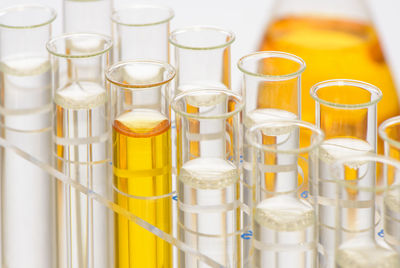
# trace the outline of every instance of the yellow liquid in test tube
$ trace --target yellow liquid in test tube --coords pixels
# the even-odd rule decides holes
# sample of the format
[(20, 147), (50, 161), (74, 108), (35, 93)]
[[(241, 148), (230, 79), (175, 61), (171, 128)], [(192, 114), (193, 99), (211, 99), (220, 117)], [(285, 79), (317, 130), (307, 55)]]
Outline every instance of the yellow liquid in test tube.
[[(115, 120), (113, 126), (113, 164), (115, 195), (115, 202), (139, 217), (167, 233), (171, 233), (172, 215), (171, 196), (155, 199), (145, 199), (149, 197), (166, 195), (172, 191), (171, 170), (171, 156), (170, 123), (166, 117), (157, 111), (148, 109), (136, 109), (124, 113)], [(115, 260), (116, 268), (165, 268), (172, 267), (172, 247), (165, 241), (120, 215), (115, 215), (115, 231), (116, 253)], [(129, 197), (129, 195), (138, 197), (140, 198)]]

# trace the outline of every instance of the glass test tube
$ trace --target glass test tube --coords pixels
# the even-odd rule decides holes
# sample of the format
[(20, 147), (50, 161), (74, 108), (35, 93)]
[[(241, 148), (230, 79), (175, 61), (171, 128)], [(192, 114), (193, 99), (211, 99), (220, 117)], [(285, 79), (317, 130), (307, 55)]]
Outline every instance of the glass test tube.
[[(207, 89), (212, 88), (227, 89), (231, 89), (231, 45), (236, 38), (232, 32), (222, 29), (210, 26), (194, 26), (180, 29), (178, 29), (172, 32), (169, 37), (169, 42), (173, 45), (174, 65), (177, 69), (177, 76), (175, 80), (174, 94), (176, 94), (195, 89)], [(191, 154), (198, 155), (199, 145), (199, 141), (191, 141), (190, 146)], [(190, 131), (194, 133), (199, 132), (199, 128), (198, 121), (194, 120), (190, 123)], [(198, 113), (196, 106), (188, 105), (189, 112)], [(176, 133), (175, 122), (173, 122), (173, 141), (177, 142)], [(173, 152), (174, 161), (177, 159), (175, 149), (180, 146), (175, 144)], [(179, 164), (174, 163), (174, 167), (179, 168)]]
[(174, 12), (170, 8), (156, 5), (134, 5), (112, 12), (114, 52), (114, 62), (123, 60), (140, 59), (151, 59), (169, 62), (169, 45), (168, 40), (170, 25), (170, 21), (174, 16)]
[[(381, 240), (377, 242), (375, 232), (376, 226), (389, 215), (382, 215), (383, 204), (385, 204), (385, 210), (394, 205), (392, 193), (400, 191), (399, 187), (393, 187), (385, 185), (377, 185), (375, 180), (376, 172), (376, 167), (383, 165), (397, 173), (400, 173), (400, 163), (392, 159), (372, 154), (365, 154), (356, 156), (346, 157), (339, 160), (331, 167), (333, 176), (337, 183), (333, 187), (337, 192), (336, 204), (337, 210), (335, 264), (337, 268), (351, 268), (358, 267), (369, 268), (400, 267), (400, 254)], [(377, 197), (383, 193), (384, 199)]]
[[(106, 197), (111, 197), (111, 188), (109, 163), (111, 155), (109, 147), (109, 139), (111, 132), (109, 121), (109, 97), (105, 87), (104, 71), (109, 63), (109, 52), (112, 46), (110, 38), (96, 34), (69, 34), (54, 38), (47, 43), (47, 49), (52, 54), (53, 102), (54, 119), (53, 128), (55, 167), (60, 171), (86, 187)], [(68, 185), (57, 182), (57, 221), (58, 229), (59, 267), (86, 267), (99, 268), (112, 267), (112, 217), (110, 211), (101, 204), (94, 202)]]
[(177, 94), (181, 92), (193, 89), (212, 88), (231, 89), (231, 56), (230, 47), (236, 38), (232, 32), (213, 27), (201, 26), (194, 26), (187, 28), (179, 29), (172, 32), (169, 39), (170, 43), (174, 46), (175, 61), (175, 65), (177, 69), (177, 74), (175, 92)]
[[(224, 266), (229, 267), (240, 267), (240, 216), (239, 211), (240, 203), (239, 180), (240, 174), (239, 163), (241, 142), (240, 135), (240, 113), (243, 107), (241, 98), (230, 91), (217, 89), (189, 90), (176, 96), (173, 100), (171, 105), (176, 115), (177, 137), (178, 191), (178, 238), (189, 246)], [(210, 267), (181, 251), (178, 254), (178, 267)], [(192, 146), (196, 142), (196, 149)], [(193, 128), (194, 124), (198, 128)]]
[(84, 32), (93, 33), (103, 34), (111, 36), (111, 16), (113, 8), (113, 0), (63, 0), (63, 29), (64, 33)]
[[(384, 178), (383, 182), (387, 187), (393, 186), (393, 189), (388, 190), (384, 199), (384, 215), (383, 219), (384, 231), (384, 238), (386, 242), (394, 247), (400, 254), (400, 171), (390, 166), (385, 166), (383, 174)], [(396, 116), (385, 121), (379, 126), (379, 135), (382, 139), (384, 141), (385, 155), (399, 161), (400, 159), (400, 116)]]
[(244, 111), (245, 117), (245, 124), (249, 127), (269, 120), (280, 119), (287, 119), (291, 120), (300, 118), (300, 91), (301, 75), (304, 71), (306, 66), (304, 61), (300, 58), (294, 55), (288, 53), (271, 51), (265, 51), (247, 55), (241, 58), (238, 62), (238, 68), (243, 73), (242, 86), (242, 94), (245, 98), (246, 102), (246, 106)]
[[(326, 140), (322, 143), (319, 153), (319, 176), (315, 177), (311, 182), (318, 185), (318, 193), (312, 193), (314, 196), (318, 194), (319, 231), (319, 242), (323, 251), (320, 252), (320, 265), (330, 268), (335, 266), (333, 257), (335, 245), (335, 186), (330, 167), (334, 161), (350, 155), (363, 155), (372, 152), (376, 152), (377, 142), (377, 104), (382, 96), (381, 91), (373, 85), (359, 81), (351, 80), (338, 80), (325, 81), (317, 84), (311, 89), (311, 95), (316, 102), (316, 124), (325, 132)], [(364, 164), (352, 162), (353, 166), (361, 166)], [(373, 180), (376, 178), (370, 174), (369, 180)], [(359, 96), (355, 99), (351, 96)]]
[[(169, 85), (175, 74), (174, 68), (169, 64), (157, 61), (143, 60), (133, 60), (114, 64), (107, 70), (106, 75), (111, 89), (113, 137), (112, 141), (113, 151), (113, 178), (114, 201), (122, 207), (127, 209), (137, 216), (165, 232), (172, 233), (172, 196), (171, 159), (170, 113), (169, 98), (170, 90)], [(146, 267), (172, 267), (172, 248), (170, 244), (120, 215), (115, 215), (115, 267), (121, 268)]]
[[(174, 13), (172, 9), (160, 5), (136, 4), (114, 11), (112, 15), (113, 39), (114, 48), (113, 51), (113, 62), (128, 60), (147, 59), (156, 60), (166, 62), (170, 62), (169, 45), (168, 40), (170, 29), (170, 21), (174, 18)], [(173, 155), (172, 159), (173, 163), (173, 167), (176, 167), (175, 160), (175, 146), (172, 147)], [(175, 134), (174, 127), (174, 119), (172, 119), (172, 128), (171, 135), (173, 138)], [(131, 83), (131, 79), (127, 78), (127, 83)], [(131, 94), (127, 90), (124, 94)], [(134, 77), (132, 83), (136, 83)]]
[[(169, 41), (174, 47), (175, 65), (177, 69), (177, 77), (175, 80), (175, 95), (188, 90), (196, 89), (209, 88), (230, 89), (231, 83), (231, 55), (230, 48), (236, 37), (232, 32), (218, 28), (207, 26), (193, 26), (186, 28), (178, 29), (172, 32), (169, 37)], [(193, 121), (191, 127), (192, 131), (199, 127)], [(192, 149), (196, 151), (196, 142), (192, 142)], [(195, 109), (193, 106), (189, 109)]]
[[(46, 41), (51, 37), (52, 23), (56, 17), (55, 11), (45, 6), (35, 5), (20, 5), (0, 10), (0, 136), (45, 163), (51, 163), (51, 71), (49, 57), (45, 47)], [(48, 174), (18, 156), (7, 149), (3, 149), (0, 156), (1, 178), (1, 261), (2, 267), (37, 267), (50, 268), (55, 267), (55, 256), (54, 191), (54, 184)]]
[[(315, 198), (311, 199), (306, 195), (300, 195), (298, 190), (305, 181), (305, 175), (314, 176), (318, 173), (318, 163), (314, 161), (317, 157), (318, 149), (324, 138), (323, 132), (310, 123), (296, 120), (280, 120), (254, 125), (246, 133), (247, 143), (251, 146), (252, 160), (252, 172), (255, 188), (253, 215), (252, 263), (251, 267), (283, 267), (317, 267), (317, 223), (316, 219)], [(308, 170), (307, 175), (302, 171)]]
[[(242, 83), (242, 95), (245, 99), (244, 118), (244, 124), (245, 130), (256, 124), (267, 122), (272, 120), (285, 119), (291, 120), (300, 118), (300, 92), (301, 75), (305, 69), (305, 64), (303, 60), (297, 56), (281, 52), (268, 51), (250, 54), (241, 58), (238, 63), (238, 67), (243, 74)], [(251, 166), (252, 160), (251, 147), (246, 145), (243, 148), (244, 152), (243, 201), (245, 205), (243, 220), (245, 228), (251, 228), (251, 211), (253, 194), (252, 193), (253, 184), (252, 179), (252, 170)], [(248, 257), (251, 244), (251, 240), (243, 239), (243, 255)], [(275, 183), (273, 178), (267, 184), (272, 186)], [(306, 187), (306, 183), (303, 183), (304, 187)], [(275, 161), (271, 159), (267, 161)]]

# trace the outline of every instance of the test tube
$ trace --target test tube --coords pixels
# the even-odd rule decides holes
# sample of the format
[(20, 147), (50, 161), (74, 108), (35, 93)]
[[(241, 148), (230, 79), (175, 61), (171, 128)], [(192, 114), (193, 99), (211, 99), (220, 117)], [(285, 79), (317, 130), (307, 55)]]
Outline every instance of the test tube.
[(271, 51), (264, 51), (250, 54), (243, 57), (238, 61), (238, 68), (243, 73), (242, 84), (242, 95), (245, 97), (246, 105), (244, 112), (246, 118), (245, 123), (248, 128), (255, 124), (259, 124), (267, 120), (280, 119), (300, 119), (300, 102), (301, 76), (304, 71), (306, 66), (304, 61), (300, 58), (294, 55), (288, 53)]
[[(281, 52), (265, 51), (251, 54), (245, 56), (240, 59), (237, 64), (239, 69), (243, 74), (242, 81), (242, 95), (245, 99), (244, 118), (244, 123), (245, 131), (254, 125), (273, 120), (284, 119), (300, 119), (300, 113), (301, 75), (305, 69), (305, 64), (302, 59), (294, 55)], [(244, 152), (243, 179), (242, 187), (244, 207), (243, 212), (243, 216), (244, 228), (250, 229), (252, 220), (251, 215), (252, 200), (253, 196), (252, 191), (253, 186), (252, 177), (252, 161), (251, 147), (247, 145), (245, 140)], [(251, 239), (243, 239), (243, 251), (244, 259), (248, 256), (251, 245)], [(275, 178), (270, 175), (268, 185), (274, 185)], [(270, 164), (274, 163), (276, 159), (265, 159)], [(301, 184), (306, 188), (306, 182)]]
[[(49, 56), (45, 47), (46, 41), (50, 38), (52, 30), (52, 23), (56, 17), (56, 13), (53, 9), (39, 5), (19, 5), (0, 10), (0, 136), (12, 144), (46, 163), (51, 163), (51, 72)], [(55, 255), (54, 192), (54, 184), (48, 174), (13, 153), (8, 149), (2, 149), (0, 158), (1, 194), (1, 266), (18, 268), (33, 267), (54, 268), (56, 260)]]
[[(230, 31), (211, 26), (193, 26), (174, 30), (169, 37), (169, 41), (173, 47), (174, 61), (174, 65), (177, 69), (177, 76), (175, 80), (174, 94), (176, 94), (195, 89), (207, 89), (212, 88), (227, 89), (231, 89), (231, 46), (235, 39), (234, 34)], [(199, 149), (200, 143), (196, 140), (191, 140), (190, 145), (191, 155), (199, 155)], [(197, 120), (191, 120), (189, 128), (192, 133), (199, 133), (199, 125)], [(173, 122), (172, 140), (176, 142), (176, 124)], [(180, 146), (176, 143), (173, 150), (173, 160), (177, 159), (176, 155), (179, 153), (174, 150)], [(193, 113), (197, 113), (196, 107), (191, 105), (187, 108)], [(174, 168), (179, 168), (179, 164), (174, 162)]]
[[(240, 267), (240, 225), (240, 197), (239, 184), (240, 170), (239, 166), (241, 142), (240, 131), (240, 113), (243, 107), (241, 97), (228, 90), (214, 89), (194, 89), (176, 95), (171, 105), (176, 114), (178, 179), (177, 185), (178, 203), (178, 238), (192, 248), (214, 260), (224, 267)], [(209, 267), (192, 256), (178, 251), (178, 267)], [(198, 148), (193, 155), (192, 141), (198, 142)], [(191, 128), (193, 124), (198, 125), (196, 129)]]
[[(319, 83), (312, 87), (311, 91), (311, 95), (316, 102), (316, 124), (325, 132), (326, 140), (322, 143), (319, 153), (319, 176), (315, 177), (311, 182), (317, 184), (319, 193), (312, 193), (314, 196), (318, 194), (319, 210), (319, 237), (320, 249), (324, 249), (320, 253), (320, 265), (328, 268), (335, 267), (333, 255), (335, 250), (335, 183), (331, 171), (331, 166), (334, 161), (349, 156), (358, 156), (373, 152), (376, 152), (377, 142), (377, 104), (382, 97), (381, 91), (376, 87), (370, 84), (364, 82), (352, 80), (339, 80), (330, 80)], [(351, 162), (356, 167), (362, 165), (362, 163)], [(369, 180), (374, 180), (376, 176), (369, 176)], [(351, 97), (352, 94), (359, 97), (355, 98)]]
[(151, 59), (169, 62), (169, 46), (168, 39), (171, 19), (174, 17), (174, 12), (170, 8), (157, 5), (137, 4), (113, 12), (112, 16), (114, 51), (114, 62), (123, 60), (142, 59)]
[[(336, 205), (337, 206), (336, 213), (337, 217), (336, 234), (335, 267), (342, 268), (349, 268), (360, 267), (367, 268), (400, 267), (400, 254), (387, 245), (383, 240), (379, 241), (376, 240), (375, 232), (376, 226), (388, 215), (382, 215), (382, 207), (384, 202), (386, 209), (393, 204), (391, 196), (392, 191), (398, 192), (400, 188), (396, 188), (385, 185), (380, 186), (376, 184), (376, 166), (383, 165), (388, 167), (398, 173), (400, 172), (400, 163), (392, 159), (372, 154), (365, 154), (356, 156), (346, 157), (339, 160), (332, 166), (332, 172), (333, 176), (336, 181), (336, 187), (333, 185), (337, 192)], [(383, 192), (384, 199), (377, 197)]]
[[(314, 161), (318, 154), (318, 147), (322, 142), (324, 138), (323, 132), (310, 123), (296, 120), (280, 120), (254, 125), (246, 133), (246, 140), (251, 147), (253, 180), (255, 184), (255, 188), (253, 212), (252, 267), (274, 267), (278, 268), (295, 267), (317, 267), (317, 248), (316, 244), (317, 238), (316, 203), (315, 197), (310, 198), (308, 194), (299, 194), (298, 190), (305, 180), (303, 171), (307, 169), (310, 176), (318, 174), (318, 163)], [(271, 177), (275, 179), (274, 184), (270, 186), (269, 182)], [(267, 159), (275, 159), (273, 163)]]
[[(114, 200), (118, 205), (128, 210), (137, 216), (165, 232), (172, 234), (172, 211), (171, 142), (170, 130), (171, 126), (169, 101), (170, 81), (175, 77), (175, 71), (172, 66), (164, 62), (145, 60), (132, 60), (114, 64), (105, 72), (111, 91), (113, 131), (112, 145), (113, 149), (113, 177)], [(115, 267), (123, 268), (162, 267), (172, 267), (172, 248), (169, 243), (149, 232), (118, 213), (115, 217)]]
[[(54, 111), (53, 132), (55, 166), (58, 170), (93, 191), (106, 197), (110, 198), (112, 192), (111, 188), (109, 163), (110, 159), (109, 138), (111, 133), (110, 124), (108, 93), (105, 87), (104, 71), (109, 63), (109, 52), (112, 46), (111, 39), (105, 36), (94, 34), (76, 34), (63, 35), (52, 39), (47, 43), (47, 48), (52, 57), (53, 113)], [(112, 215), (108, 209), (102, 205), (93, 201), (73, 188), (57, 181), (57, 214), (59, 261), (58, 267), (84, 267), (99, 268), (112, 267)]]
[[(386, 194), (384, 201), (384, 215), (383, 220), (384, 224), (384, 238), (386, 242), (394, 247), (400, 254), (400, 183), (399, 170), (389, 165), (384, 167), (383, 177), (384, 175), (383, 184), (392, 188)], [(379, 135), (384, 142), (385, 155), (393, 159), (400, 160), (400, 116), (396, 116), (385, 121), (379, 126)]]
[(63, 29), (64, 33), (73, 33), (77, 32), (94, 33), (102, 34), (106, 35), (111, 36), (111, 16), (113, 8), (113, 0), (63, 0)]
[(175, 89), (176, 94), (185, 91), (193, 89), (210, 88), (231, 89), (231, 45), (236, 38), (232, 32), (219, 28), (208, 26), (194, 26), (186, 28), (178, 29), (170, 33), (169, 41), (174, 47), (175, 61), (175, 65), (177, 69), (177, 75)]

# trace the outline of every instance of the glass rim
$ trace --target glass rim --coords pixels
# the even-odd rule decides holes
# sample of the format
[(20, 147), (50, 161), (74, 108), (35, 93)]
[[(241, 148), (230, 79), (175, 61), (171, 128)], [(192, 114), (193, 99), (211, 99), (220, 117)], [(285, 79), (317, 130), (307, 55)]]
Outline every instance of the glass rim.
[[(97, 56), (103, 54), (107, 52), (112, 48), (113, 44), (111, 38), (105, 35), (94, 33), (71, 33), (67, 34), (63, 34), (53, 38), (49, 40), (46, 44), (46, 48), (49, 53), (55, 56), (66, 58), (87, 58)], [(105, 46), (104, 48), (94, 52), (90, 52), (86, 54), (74, 55), (69, 55), (65, 53), (60, 53), (55, 49), (52, 47), (55, 43), (60, 41), (61, 40), (70, 40), (73, 38), (82, 37), (93, 37), (102, 38), (105, 42)]]
[[(311, 97), (316, 101), (327, 106), (337, 108), (354, 109), (367, 108), (373, 105), (378, 103), (382, 98), (383, 94), (379, 88), (369, 83), (357, 80), (347, 79), (333, 79), (331, 80), (326, 80), (318, 83), (311, 87), (310, 92)], [(334, 86), (348, 86), (360, 88), (366, 90), (371, 93), (372, 100), (370, 102), (355, 104), (341, 104), (327, 101), (319, 97), (317, 93), (321, 88), (330, 87)]]
[[(173, 19), (175, 15), (174, 11), (170, 8), (166, 6), (153, 4), (133, 4), (135, 5), (130, 5), (122, 9), (123, 8), (113, 11), (111, 16), (111, 20), (117, 24), (125, 26), (138, 27), (150, 26), (162, 24), (166, 23)], [(152, 8), (161, 10), (162, 9), (169, 13), (168, 14), (165, 19), (159, 20), (155, 20), (154, 22), (144, 23), (125, 23), (120, 20), (116, 18), (117, 14), (121, 12), (135, 9), (139, 9), (141, 8)]]
[(383, 186), (376, 185), (375, 180), (375, 175), (373, 183), (375, 185), (370, 187), (366, 186), (358, 186), (353, 183), (358, 180), (347, 180), (337, 179), (338, 175), (337, 172), (342, 166), (349, 162), (359, 161), (362, 162), (368, 162), (379, 163), (383, 165), (389, 165), (399, 170), (400, 170), (400, 161), (396, 160), (392, 158), (374, 153), (368, 153), (363, 155), (357, 156), (348, 156), (344, 158), (336, 160), (332, 166), (332, 170), (337, 171), (335, 172), (333, 172), (334, 182), (338, 183), (342, 187), (347, 187), (351, 189), (364, 191), (365, 192), (380, 192), (395, 189), (400, 189), (400, 184), (389, 185)]
[(34, 24), (17, 26), (15, 25), (11, 25), (0, 23), (0, 27), (12, 29), (27, 29), (36, 28), (48, 25), (53, 22), (56, 18), (57, 16), (57, 12), (52, 8), (45, 5), (33, 4), (23, 4), (19, 5), (15, 5), (0, 9), (0, 17), (4, 15), (10, 13), (8, 12), (22, 11), (26, 9), (41, 9), (44, 11), (48, 12), (49, 16), (49, 18), (43, 22)]
[[(280, 81), (292, 79), (297, 77), (303, 73), (306, 68), (306, 64), (304, 60), (296, 55), (284, 52), (278, 51), (258, 51), (260, 52), (255, 52), (244, 56), (239, 59), (237, 63), (237, 66), (240, 71), (248, 75), (256, 77), (264, 78), (268, 79), (272, 81)], [(279, 75), (273, 75), (265, 74), (254, 72), (247, 70), (244, 66), (245, 62), (249, 60), (259, 59), (262, 58), (282, 58), (296, 62), (300, 64), (300, 66), (298, 70), (289, 74)]]
[[(220, 28), (213, 26), (201, 25), (197, 25), (195, 26), (191, 26), (177, 29), (171, 32), (169, 36), (169, 43), (179, 48), (193, 50), (209, 50), (218, 49), (222, 48), (227, 47), (232, 44), (235, 40), (235, 34), (231, 31)], [(178, 42), (175, 37), (179, 34), (186, 33), (186, 32), (190, 32), (192, 31), (213, 31), (218, 32), (225, 35), (225, 36), (229, 37), (227, 41), (224, 43), (219, 45), (211, 46), (191, 46), (183, 45)]]
[[(310, 152), (319, 147), (322, 142), (324, 141), (325, 135), (323, 131), (315, 125), (305, 121), (299, 120), (270, 120), (272, 121), (265, 122), (258, 124), (254, 125), (247, 130), (245, 134), (246, 140), (251, 147), (267, 152), (287, 154), (291, 154), (298, 155), (296, 154), (306, 153)], [(277, 150), (270, 147), (275, 145), (267, 145), (261, 144), (255, 140), (255, 132), (263, 129), (269, 127), (275, 127), (277, 123), (283, 125), (285, 127), (290, 127), (295, 126), (312, 131), (313, 133), (317, 135), (317, 138), (311, 142), (308, 146), (301, 148), (301, 147), (291, 150)]]
[[(114, 64), (108, 67), (105, 72), (105, 76), (108, 82), (116, 86), (123, 88), (134, 88), (141, 89), (160, 86), (168, 83), (176, 76), (176, 71), (174, 67), (170, 64), (162, 61), (143, 59), (138, 59), (132, 60), (121, 61)], [(168, 77), (164, 79), (161, 82), (145, 84), (126, 84), (116, 80), (112, 78), (112, 73), (116, 70), (122, 68), (131, 64), (138, 64), (136, 63), (158, 65), (162, 67), (168, 71)]]
[[(244, 105), (242, 97), (236, 93), (231, 90), (216, 88), (201, 88), (197, 89), (193, 89), (186, 91), (180, 93), (174, 96), (171, 102), (171, 107), (175, 113), (190, 119), (223, 119), (231, 117), (239, 113), (243, 110)], [(234, 97), (238, 102), (233, 111), (224, 113), (219, 115), (207, 116), (188, 113), (181, 110), (178, 106), (178, 102), (185, 97), (189, 96), (195, 93), (199, 94), (200, 93), (206, 93), (225, 94), (225, 96)]]
[(386, 134), (386, 130), (390, 127), (397, 123), (400, 123), (400, 116), (396, 116), (391, 118), (390, 118), (381, 123), (381, 124), (378, 128), (378, 132), (380, 137), (391, 145), (399, 149), (400, 149), (400, 141), (395, 140), (391, 138)]

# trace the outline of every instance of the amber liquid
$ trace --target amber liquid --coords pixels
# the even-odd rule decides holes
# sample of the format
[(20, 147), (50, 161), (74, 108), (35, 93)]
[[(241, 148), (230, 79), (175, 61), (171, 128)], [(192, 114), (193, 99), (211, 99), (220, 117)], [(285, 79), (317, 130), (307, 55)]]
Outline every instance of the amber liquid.
[[(168, 119), (156, 111), (141, 109), (139, 114), (123, 118), (118, 117), (113, 123), (113, 165), (115, 193), (115, 200), (117, 204), (127, 209), (137, 216), (167, 233), (171, 233), (172, 216), (171, 197), (160, 197), (160, 196), (168, 194), (172, 191), (171, 170), (171, 156), (170, 123)], [(172, 247), (165, 241), (120, 215), (115, 215), (115, 235), (116, 245), (115, 268), (165, 268), (172, 267)], [(148, 197), (159, 197), (155, 199), (148, 199)]]
[[(373, 26), (348, 20), (333, 19), (321, 17), (292, 17), (280, 19), (272, 23), (267, 30), (260, 49), (282, 51), (294, 54), (305, 60), (307, 67), (302, 76), (301, 113), (301, 118), (306, 121), (315, 123), (315, 101), (309, 96), (310, 88), (315, 84), (322, 81), (332, 79), (352, 79), (364, 81), (373, 84), (382, 90), (384, 96), (378, 105), (378, 124), (386, 119), (399, 114), (399, 105), (396, 90), (388, 67), (382, 53), (377, 35)], [(349, 97), (358, 98), (355, 94)]]

